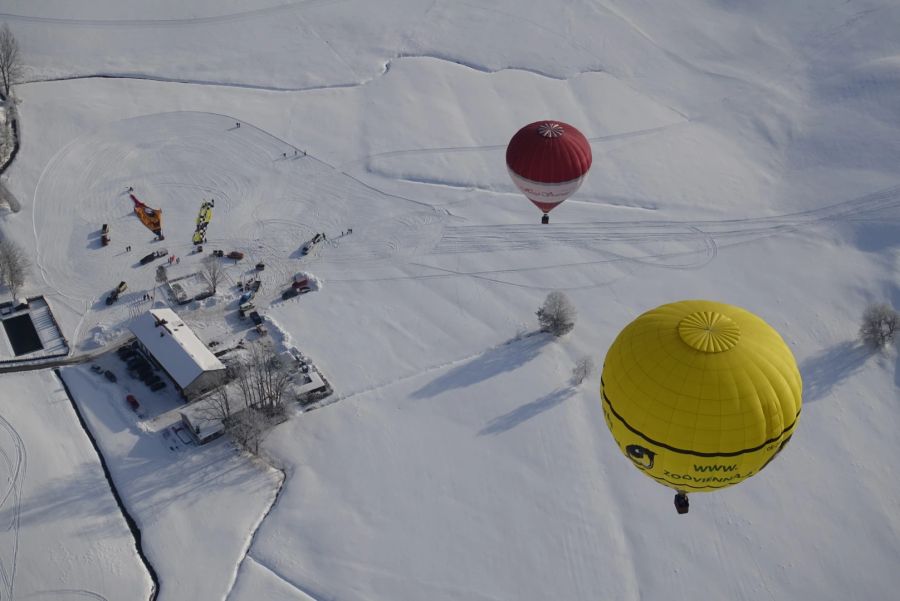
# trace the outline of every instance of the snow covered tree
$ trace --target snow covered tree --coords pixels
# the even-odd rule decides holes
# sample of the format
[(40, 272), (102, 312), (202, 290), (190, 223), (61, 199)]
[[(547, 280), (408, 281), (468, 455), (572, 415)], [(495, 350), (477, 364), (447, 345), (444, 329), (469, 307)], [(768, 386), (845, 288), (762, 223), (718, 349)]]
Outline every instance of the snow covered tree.
[(204, 275), (208, 281), (213, 295), (216, 292), (218, 283), (220, 283), (224, 277), (224, 269), (221, 262), (217, 256), (210, 255), (205, 257), (202, 262)]
[(11, 240), (6, 239), (0, 240), (0, 282), (8, 287), (13, 297), (16, 297), (19, 291), (24, 284), (26, 274), (30, 266), (30, 262), (26, 253), (20, 246)]
[(541, 331), (548, 332), (557, 337), (561, 336), (569, 332), (574, 328), (574, 324), (577, 313), (574, 307), (566, 295), (560, 291), (552, 291), (547, 296), (543, 304), (536, 313)]
[(888, 304), (881, 303), (868, 306), (864, 312), (860, 332), (860, 336), (864, 342), (878, 348), (882, 348), (893, 341), (897, 328), (900, 323), (900, 315)]
[(577, 361), (572, 372), (571, 382), (573, 386), (579, 386), (585, 379), (591, 375), (595, 368), (595, 365), (592, 358), (588, 356), (584, 356)]
[(0, 30), (0, 84), (3, 94), (6, 99), (10, 98), (12, 87), (16, 84), (20, 82), (24, 75), (24, 67), (22, 61), (18, 43), (11, 31), (8, 25), (4, 23)]

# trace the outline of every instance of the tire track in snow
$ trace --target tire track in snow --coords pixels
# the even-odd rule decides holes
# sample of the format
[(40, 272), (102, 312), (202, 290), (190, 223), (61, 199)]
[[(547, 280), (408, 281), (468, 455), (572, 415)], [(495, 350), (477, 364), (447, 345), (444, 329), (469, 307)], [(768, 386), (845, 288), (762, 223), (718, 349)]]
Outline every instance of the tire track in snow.
[[(27, 450), (24, 443), (16, 430), (9, 421), (0, 416), (0, 429), (5, 430), (12, 442), (15, 460), (10, 460), (8, 453), (4, 450), (3, 455), (7, 462), (11, 467), (9, 479), (9, 486), (0, 502), (0, 509), (9, 503), (11, 518), (8, 524), (0, 527), (11, 534), (13, 541), (11, 549), (11, 558), (0, 557), (0, 580), (6, 591), (6, 599), (13, 599), (13, 595), (18, 556), (19, 528), (21, 513), (21, 498), (27, 470)], [(4, 559), (9, 560), (9, 565), (4, 564)], [(0, 599), (4, 599), (4, 595), (0, 594)]]
[(0, 18), (9, 21), (15, 21), (57, 25), (105, 27), (129, 27), (190, 26), (204, 24), (230, 22), (242, 20), (289, 11), (331, 5), (344, 2), (347, 0), (308, 0), (300, 2), (292, 2), (234, 13), (201, 17), (189, 17), (169, 19), (87, 19), (48, 17), (24, 15), (8, 13), (0, 13)]
[(272, 568), (263, 562), (248, 554), (246, 558), (262, 568), (267, 572), (271, 574), (280, 581), (290, 586), (310, 601), (318, 601), (316, 597), (312, 596), (308, 591), (298, 584), (290, 580), (277, 572)]

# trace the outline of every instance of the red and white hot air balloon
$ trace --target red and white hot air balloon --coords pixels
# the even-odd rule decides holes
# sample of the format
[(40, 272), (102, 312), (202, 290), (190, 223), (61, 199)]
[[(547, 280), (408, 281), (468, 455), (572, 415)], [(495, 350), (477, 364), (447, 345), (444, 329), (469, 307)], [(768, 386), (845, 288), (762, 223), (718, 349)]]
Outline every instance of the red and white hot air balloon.
[(591, 166), (592, 158), (590, 144), (583, 134), (575, 127), (561, 121), (543, 120), (522, 127), (511, 139), (507, 147), (506, 161), (510, 177), (521, 192), (544, 213), (542, 223), (549, 223), (549, 212), (578, 190)]

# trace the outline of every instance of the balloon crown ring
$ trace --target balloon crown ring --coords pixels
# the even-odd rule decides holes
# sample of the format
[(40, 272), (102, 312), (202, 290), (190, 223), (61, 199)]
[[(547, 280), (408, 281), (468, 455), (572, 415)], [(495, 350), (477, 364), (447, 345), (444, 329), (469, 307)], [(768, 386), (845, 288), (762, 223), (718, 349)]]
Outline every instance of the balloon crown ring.
[(739, 325), (729, 317), (721, 313), (710, 311), (699, 311), (691, 314), (683, 318), (678, 325), (678, 331), (682, 340), (691, 347), (701, 352), (714, 353), (730, 350), (736, 346), (741, 336), (741, 331)]
[(564, 128), (559, 123), (549, 122), (545, 122), (537, 127), (537, 133), (542, 136), (548, 138), (554, 138), (561, 137), (564, 132)]

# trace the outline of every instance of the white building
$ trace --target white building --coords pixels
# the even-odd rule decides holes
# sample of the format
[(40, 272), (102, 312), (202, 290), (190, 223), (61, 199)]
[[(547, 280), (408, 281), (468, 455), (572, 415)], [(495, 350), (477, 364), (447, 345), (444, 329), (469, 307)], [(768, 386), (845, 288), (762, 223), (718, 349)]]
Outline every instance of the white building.
[(141, 348), (162, 369), (167, 373), (187, 400), (191, 400), (202, 394), (219, 386), (225, 379), (225, 367), (173, 310), (167, 308), (153, 309), (133, 320), (129, 328), (136, 337)]

